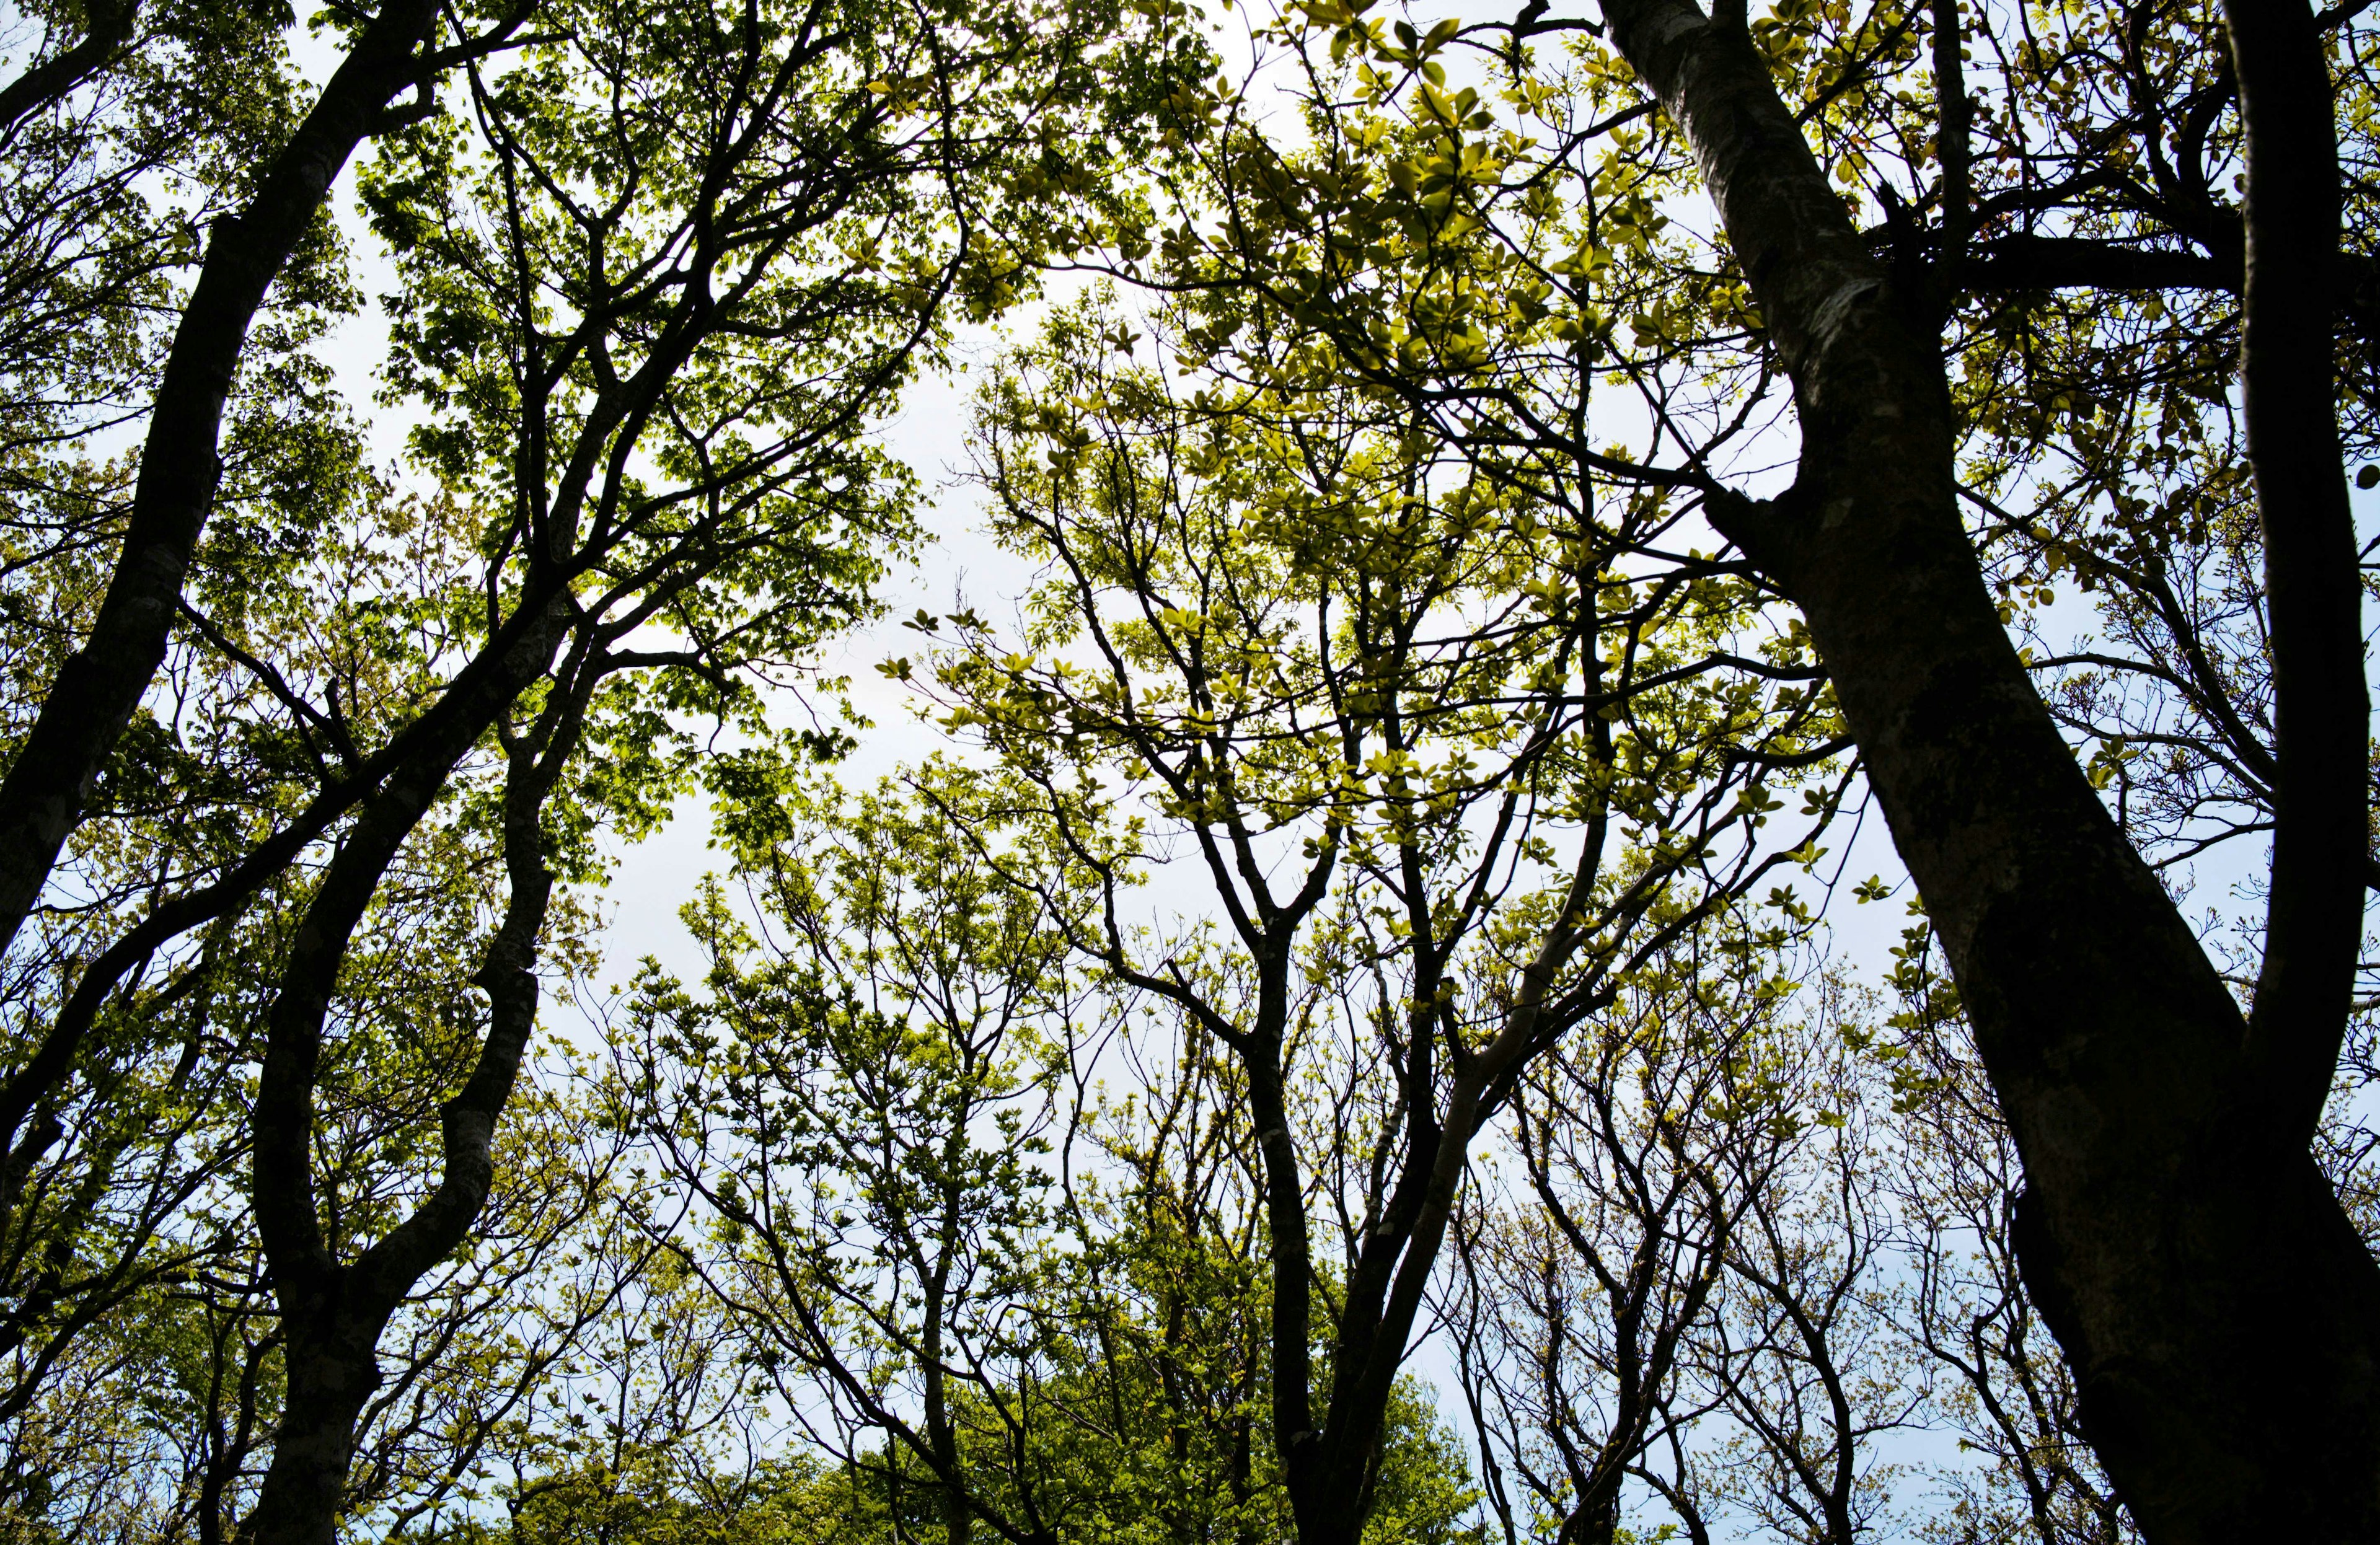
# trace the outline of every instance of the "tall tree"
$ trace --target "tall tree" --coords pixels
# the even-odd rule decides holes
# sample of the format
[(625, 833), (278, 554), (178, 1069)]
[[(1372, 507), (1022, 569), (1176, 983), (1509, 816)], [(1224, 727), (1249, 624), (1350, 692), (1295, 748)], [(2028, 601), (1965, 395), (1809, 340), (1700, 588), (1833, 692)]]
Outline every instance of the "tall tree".
[[(432, 0), (393, 0), (375, 13), (354, 20), (350, 49), (308, 114), (260, 166), (246, 201), (211, 225), (205, 255), (157, 377), (137, 479), (112, 572), (84, 639), (39, 694), (40, 705), (0, 784), (0, 948), (12, 942), (37, 900), (107, 758), (164, 660), (196, 549), (218, 492), (222, 420), (252, 323), (270, 288), (316, 226), (332, 185), (357, 146), (374, 134), (434, 109), (433, 84), (455, 62), (502, 47), (527, 14), (499, 15), (484, 33), (459, 36), (443, 52), (431, 45), (440, 18)], [(111, 37), (134, 8), (103, 18)], [(417, 106), (391, 106), (407, 90), (419, 92)]]
[[(1181, 122), (1233, 190), (1216, 229), (1169, 232), (1155, 266), (1167, 283), (1252, 291), (1329, 343), (1342, 373), (1393, 395), (1449, 444), (1562, 451), (1586, 477), (1693, 491), (1709, 522), (1807, 627), (1898, 845), (1935, 920), (2028, 1177), (2017, 1252), (2034, 1299), (2076, 1368), (2082, 1420), (2149, 1538), (2195, 1541), (2283, 1525), (2324, 1537), (2372, 1533), (2380, 1502), (2380, 1419), (2371, 1390), (2380, 1272), (2309, 1150), (2346, 1033), (2362, 927), (2368, 771), (2356, 543), (2339, 460), (2338, 406), (2362, 416), (2361, 378), (2333, 382), (2339, 323), (2360, 337), (2342, 247), (2334, 92), (2361, 90), (2364, 46), (2342, 12), (2081, 7), (2035, 28), (2034, 13), (1795, 0), (1771, 9), (1614, 1), (1596, 22), (1540, 6), (1472, 29), (1366, 20), (1366, 5), (1302, 6), (1281, 30), (1316, 133), (1293, 152), (1230, 128), (1241, 101), (1216, 91)], [(2181, 764), (2249, 812), (2229, 829), (2271, 836), (2264, 913), (2244, 962), (2213, 957), (2098, 793), (2141, 748), (2103, 741), (2083, 768), (2009, 631), (2064, 565), (2088, 588), (2111, 586), (2165, 658), (2060, 657), (2155, 694), (2194, 722)], [(1553, 340), (1640, 396), (1648, 421), (1616, 444), (1545, 405), (1564, 367)], [(1723, 473), (1778, 380), (1791, 389), (1792, 485), (1767, 498)], [(1419, 292), (1410, 250), (1490, 252), (1528, 281)], [(2247, 566), (2198, 570), (2240, 589), (2174, 598), (2168, 556), (2202, 549), (2216, 525)], [(2034, 469), (2063, 457), (2078, 469), (2035, 526), (1975, 482), (2024, 501)], [(2205, 340), (2239, 342), (2243, 395), (2236, 425)], [(2237, 429), (2255, 486), (2245, 506), (2223, 438)], [(1707, 232), (1678, 215), (1697, 189), (1717, 216)], [(1536, 73), (1528, 45), (1550, 38), (1567, 63)], [(1449, 76), (1463, 44), (1478, 48), (1475, 86)], [(1988, 55), (2003, 101), (1969, 90)]]
[(1852, 226), (1737, 10), (1611, 4), (1612, 40), (1687, 137), (1793, 383), (1803, 444), (1791, 493), (1765, 502), (1713, 491), (1711, 517), (1806, 616), (1900, 847), (1937, 923), (2026, 1168), (2019, 1247), (2028, 1283), (2077, 1369), (2083, 1424), (2151, 1540), (2215, 1540), (2275, 1527), (2347, 1539), (2380, 1528), (2380, 1273), (2308, 1150), (2343, 1039), (2362, 931), (2366, 731), (2355, 544), (2338, 449), (2330, 359), (2339, 199), (2328, 70), (2310, 8), (2292, 3), (2230, 16), (2249, 156), (2243, 371), (2272, 623), (2277, 776), (2272, 882), (2253, 1007), (2244, 1016), (2190, 928), (2116, 825), (2058, 733), (2001, 624), (1958, 512), (1951, 398), (1925, 308)]
[[(945, 333), (947, 300), (990, 315), (1014, 297), (1042, 234), (1008, 218), (1013, 189), (1050, 199), (1050, 167), (1093, 195), (1145, 80), (1164, 78), (1164, 57), (1096, 59), (1121, 24), (1108, 6), (991, 6), (963, 14), (899, 3), (663, 10), (599, 2), (547, 10), (544, 30), (499, 68), (466, 62), (470, 126), (419, 124), (373, 170), (366, 199), (407, 281), (413, 306), (396, 325), (396, 387), (445, 412), (417, 433), (415, 453), (484, 523), (459, 667), (433, 703), (393, 739), (327, 858), (277, 971), (254, 1106), (251, 1194), (285, 1347), (287, 1383), (269, 1467), (246, 1527), (259, 1541), (327, 1541), (337, 1527), (381, 1336), (418, 1280), (470, 1237), (492, 1180), (493, 1138), (538, 1015), (540, 943), (559, 884), (592, 878), (598, 825), (656, 821), (694, 743), (670, 715), (695, 712), (757, 724), (758, 683), (867, 610), (888, 548), (906, 539), (911, 481), (864, 439)], [(316, 1090), (334, 1040), (350, 950), (395, 866), (450, 799), (502, 857), (506, 899), (479, 947), (476, 1008), (438, 1114), (440, 1176), (407, 1216), (367, 1234), (344, 1218), (338, 1177), (317, 1171)], [(1050, 102), (1069, 94), (1092, 104), (1065, 137), (1032, 128)]]
[[(972, 614), (918, 622), (955, 635), (933, 670), (953, 728), (981, 738), (1035, 794), (1054, 845), (1099, 879), (1100, 907), (1074, 927), (1077, 949), (1114, 979), (1194, 1017), (1240, 1064), (1264, 1176), (1270, 1290), (1270, 1436), (1303, 1539), (1352, 1540), (1361, 1533), (1384, 1415), (1420, 1320), (1472, 1151), (1538, 1061), (1597, 1016), (1665, 946), (1815, 859), (1841, 781), (1829, 760), (1834, 722), (1792, 636), (1765, 633), (1750, 592), (1694, 557), (1640, 580), (1625, 555), (1659, 545), (1677, 512), (1662, 499), (1580, 500), (1560, 467), (1444, 445), (1391, 396), (1334, 382), (1332, 362), (1290, 318), (1219, 288), (1147, 317), (1163, 368), (1139, 364), (1130, 319), (1095, 302), (1062, 317), (989, 387), (981, 415), (982, 466), (1005, 541), (1048, 567), (1026, 635), (1012, 645)], [(1127, 888), (1171, 838), (1219, 909), (1231, 970), (1193, 971), (1189, 939), (1129, 927)], [(1302, 1082), (1344, 1077), (1341, 1109), (1310, 1128), (1294, 1116)], [(1807, 786), (1789, 835), (1768, 835), (1774, 783)], [(1462, 321), (1440, 312), (1414, 347), (1462, 349)], [(1767, 900), (1798, 916), (1788, 885)], [(1230, 371), (1207, 366), (1232, 338)]]

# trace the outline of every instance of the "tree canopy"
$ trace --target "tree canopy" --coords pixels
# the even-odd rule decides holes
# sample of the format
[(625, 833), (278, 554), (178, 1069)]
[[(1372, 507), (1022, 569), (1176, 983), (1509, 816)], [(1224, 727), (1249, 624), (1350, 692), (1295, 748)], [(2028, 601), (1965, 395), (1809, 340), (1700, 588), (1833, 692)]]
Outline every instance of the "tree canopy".
[[(2380, 1534), (2380, 1219), (2366, 898), (2380, 882), (2364, 666), (2380, 376), (2373, 28), (2362, 6), (2170, 0), (1625, 0), (1467, 16), (1342, 0), (1232, 11), (1166, 0), (382, 0), (366, 6), (27, 0), (0, 23), (0, 1521), (24, 1541), (1078, 1542), (2192, 1541)], [(625, 853), (709, 836), (712, 873), (680, 895), (614, 884)], [(960, 466), (910, 465), (901, 422), (925, 391), (957, 404)], [(679, 955), (623, 960), (620, 918), (679, 918)], [(990, 594), (953, 570), (973, 543), (1024, 579)]]

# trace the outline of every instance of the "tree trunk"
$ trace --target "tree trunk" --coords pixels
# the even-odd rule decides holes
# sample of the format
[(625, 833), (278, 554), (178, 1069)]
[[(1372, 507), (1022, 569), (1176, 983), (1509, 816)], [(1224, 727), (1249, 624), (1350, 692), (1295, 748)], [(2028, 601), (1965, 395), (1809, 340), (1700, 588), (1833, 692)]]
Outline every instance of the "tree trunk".
[[(258, 1185), (260, 1223), (272, 1211), (272, 1266), (286, 1346), (287, 1391), (266, 1477), (241, 1536), (258, 1545), (334, 1545), (365, 1404), (382, 1381), (375, 1350), (382, 1332), (413, 1284), (464, 1241), (484, 1204), (493, 1178), (492, 1136), (533, 1029), (539, 993), (534, 969), (536, 941), (547, 910), (552, 881), (534, 836), (528, 845), (507, 840), (513, 887), (510, 904), (477, 979), (490, 994), (490, 1028), (469, 1081), (442, 1110), (444, 1169), (438, 1186), (417, 1211), (351, 1263), (338, 1262), (314, 1220), (311, 1177), (303, 1170), (279, 1185)], [(308, 1165), (291, 1148), (311, 1143), (310, 1080), (301, 1109), (267, 1112), (260, 1091), (258, 1167)], [(267, 1071), (282, 1107), (298, 1103), (290, 1085), (312, 1069), (296, 1065), (309, 1050), (319, 1052), (320, 1013), (310, 1047), (274, 1046), (283, 1064)], [(310, 1012), (301, 996), (290, 1017)]]
[[(258, 1545), (333, 1545), (364, 1406), (378, 1385), (377, 1340), (413, 1285), (469, 1236), (493, 1181), (492, 1138), (533, 1029), (539, 998), (535, 948), (549, 906), (552, 877), (543, 862), (542, 806), (579, 737), (587, 695), (601, 673), (594, 669), (554, 689), (535, 731), (511, 747), (503, 814), (509, 903), (475, 979), (490, 996), (488, 1030), (464, 1089), (441, 1109), (443, 1171), (433, 1192), (407, 1217), (350, 1262), (337, 1259), (342, 1242), (324, 1235), (312, 1170), (315, 1086), (336, 973), (382, 876), (485, 722), (465, 723), (400, 772), (365, 809), (332, 861), (298, 931), (274, 996), (255, 1106), (252, 1197), (285, 1340), (288, 1385), (269, 1467), (242, 1538)], [(514, 649), (516, 664), (551, 658), (571, 614), (566, 600), (548, 603), (540, 627)]]
[(1998, 618), (1954, 503), (1952, 413), (1941, 353), (1920, 298), (1902, 297), (1861, 242), (1739, 20), (1715, 22), (1684, 0), (1605, 0), (1614, 41), (1686, 134), (1794, 383), (1803, 444), (1795, 487), (1770, 505), (1715, 493), (1711, 517), (1805, 614), (1899, 846), (1942, 938), (2028, 1176), (2017, 1240), (2027, 1283), (2076, 1370), (2085, 1429), (2146, 1538), (2162, 1545), (2271, 1539), (2380, 1539), (2380, 1275), (2309, 1154), (2306, 1056), (2270, 1077), (2237, 1006), (2182, 918), (2101, 805), (2046, 713)]
[(366, 1315), (364, 1325), (346, 1310), (346, 1271), (337, 1268), (300, 1291), (282, 1290), (280, 1312), (287, 1332), (285, 1355), (286, 1386), (273, 1454), (258, 1502), (237, 1533), (242, 1545), (333, 1545), (354, 1452), (358, 1421), (365, 1404), (382, 1379), (373, 1349), (387, 1315)]

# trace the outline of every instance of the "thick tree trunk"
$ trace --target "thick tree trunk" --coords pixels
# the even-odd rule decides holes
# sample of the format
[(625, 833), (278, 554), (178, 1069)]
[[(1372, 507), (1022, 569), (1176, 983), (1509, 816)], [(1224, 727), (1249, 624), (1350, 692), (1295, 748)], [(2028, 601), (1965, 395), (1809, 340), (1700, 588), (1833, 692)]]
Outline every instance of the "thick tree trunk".
[(374, 1349), (387, 1315), (357, 1316), (344, 1312), (344, 1274), (335, 1274), (302, 1292), (283, 1292), (279, 1308), (288, 1333), (285, 1354), (286, 1385), (273, 1455), (258, 1503), (237, 1531), (241, 1545), (282, 1545), (286, 1542), (332, 1545), (352, 1461), (358, 1417), (381, 1378)]
[[(1952, 413), (1938, 343), (1915, 299), (1900, 296), (1858, 237), (1740, 24), (1714, 22), (1685, 0), (1605, 0), (1614, 41), (1687, 135), (1796, 387), (1803, 446), (1795, 487), (1773, 505), (1715, 497), (1712, 517), (1804, 613), (1900, 850), (1941, 935), (2028, 1175), (2018, 1240), (2027, 1283), (2076, 1370), (2086, 1430), (2144, 1534), (2161, 1545), (2271, 1539), (2380, 1539), (2380, 1275), (2308, 1153), (2310, 1055), (2302, 1031), (2278, 1059), (2255, 1051), (2238, 1008), (2180, 915), (2105, 810), (2052, 724), (1997, 616), (1954, 504)], [(2318, 936), (2300, 1003), (2326, 1001)]]
[(495, 1123), (511, 1090), (536, 1017), (534, 943), (546, 909), (552, 878), (540, 867), (516, 886), (510, 909), (479, 979), (491, 993), (491, 1028), (471, 1080), (443, 1113), (445, 1170), (438, 1188), (417, 1213), (354, 1263), (336, 1263), (324, 1247), (273, 1271), (285, 1342), (286, 1393), (264, 1483), (239, 1536), (256, 1545), (331, 1545), (335, 1539), (363, 1409), (382, 1380), (375, 1350), (380, 1337), (411, 1285), (463, 1241), (484, 1203), (493, 1177), (492, 1143)]
[(0, 949), (5, 949), (30, 912), (102, 766), (162, 663), (188, 572), (221, 475), (218, 444), (223, 412), (251, 322), (267, 291), (318, 214), (339, 169), (419, 70), (417, 55), (437, 15), (433, 0), (386, 0), (237, 218), (219, 223), (170, 347), (146, 436), (124, 543), (89, 639), (61, 669), (0, 788)]

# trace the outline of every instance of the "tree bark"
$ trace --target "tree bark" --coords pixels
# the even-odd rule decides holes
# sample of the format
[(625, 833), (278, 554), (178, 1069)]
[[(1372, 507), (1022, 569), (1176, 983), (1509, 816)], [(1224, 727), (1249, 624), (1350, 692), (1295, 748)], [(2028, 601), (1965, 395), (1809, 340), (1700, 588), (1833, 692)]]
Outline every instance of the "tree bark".
[[(1794, 488), (1770, 504), (1713, 493), (1711, 517), (1806, 616), (1898, 845), (1943, 941), (2028, 1177), (2017, 1239), (2026, 1282), (2076, 1371), (2084, 1428), (2146, 1539), (2167, 1545), (2265, 1538), (2380, 1539), (2380, 1275), (2307, 1150), (2312, 1121), (2304, 1096), (2318, 1052), (2301, 1033), (2267, 1056), (2186, 924), (2097, 799), (2036, 695), (1998, 617), (1955, 506), (1953, 417), (1938, 338), (1858, 237), (1739, 19), (1715, 21), (1685, 0), (1605, 0), (1614, 42), (1686, 134), (1794, 385), (1803, 443)], [(2305, 970), (2313, 1017), (2338, 968), (2317, 928)], [(2331, 928), (2338, 903), (2318, 882), (2293, 879)]]
[(0, 950), (11, 943), (42, 891), (102, 767), (162, 662), (188, 573), (221, 475), (218, 444), (224, 409), (250, 324), (267, 291), (319, 213), (339, 169), (400, 91), (416, 82), (419, 51), (437, 17), (433, 0), (385, 0), (238, 216), (218, 223), (170, 348), (145, 439), (125, 540), (90, 637), (60, 670), (0, 788)]

